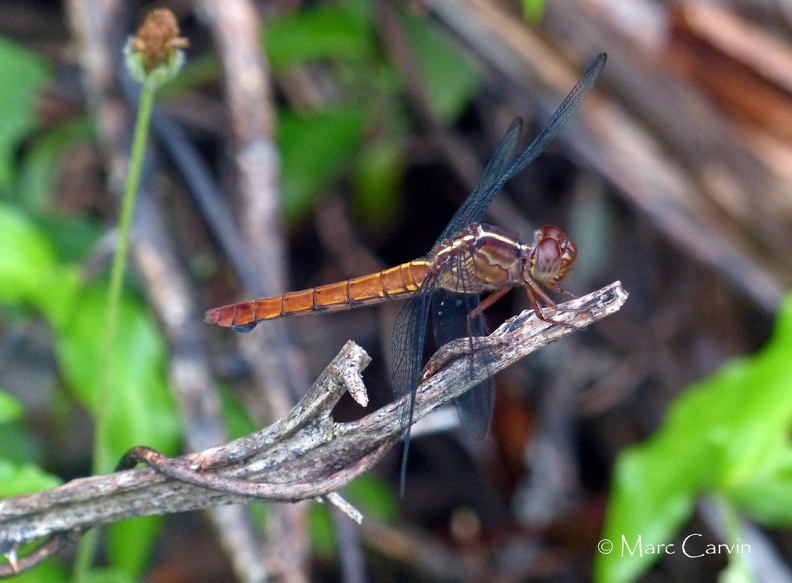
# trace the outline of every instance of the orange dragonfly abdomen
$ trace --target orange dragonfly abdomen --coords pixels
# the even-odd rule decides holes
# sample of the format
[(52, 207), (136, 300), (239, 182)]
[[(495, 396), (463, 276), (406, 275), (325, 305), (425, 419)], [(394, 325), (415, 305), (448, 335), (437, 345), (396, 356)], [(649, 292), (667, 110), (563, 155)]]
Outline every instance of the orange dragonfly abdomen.
[(243, 332), (251, 331), (259, 321), (277, 318), (302, 316), (311, 314), (338, 311), (394, 300), (403, 299), (413, 295), (429, 274), (433, 264), (423, 258), (375, 273), (344, 281), (289, 293), (274, 297), (241, 302), (211, 309), (205, 313), (205, 321)]

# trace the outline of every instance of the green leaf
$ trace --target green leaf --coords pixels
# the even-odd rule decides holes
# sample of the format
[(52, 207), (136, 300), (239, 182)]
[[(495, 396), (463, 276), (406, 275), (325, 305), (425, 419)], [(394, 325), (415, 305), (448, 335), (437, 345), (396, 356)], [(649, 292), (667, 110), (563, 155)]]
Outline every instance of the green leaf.
[(10, 206), (0, 204), (0, 247), (3, 251), (0, 255), (0, 301), (7, 302), (28, 301), (39, 294), (37, 290), (48, 276), (56, 267), (55, 256), (47, 240), (26, 217)]
[(792, 524), (792, 453), (786, 448), (782, 451), (778, 451), (779, 459), (771, 470), (754, 478), (748, 478), (740, 484), (732, 486), (728, 491), (729, 496), (732, 501), (763, 524), (770, 526), (787, 526)]
[(300, 220), (330, 183), (341, 174), (362, 142), (366, 115), (358, 108), (340, 107), (309, 115), (299, 116), (285, 112), (279, 115), (279, 136), (282, 166), (283, 211), (289, 223), (293, 224)]
[(531, 23), (535, 24), (539, 23), (544, 13), (545, 5), (545, 0), (521, 0), (524, 18)]
[[(8, 206), (0, 206), (0, 301), (32, 305), (43, 312), (53, 330), (60, 368), (72, 391), (87, 408), (96, 412), (98, 392), (106, 381), (104, 374), (106, 343), (105, 327), (108, 296), (107, 285), (97, 284), (82, 288), (77, 267), (58, 262), (49, 242), (32, 221)], [(167, 385), (165, 371), (166, 346), (153, 320), (140, 303), (125, 296), (121, 301), (117, 332), (119, 349), (112, 356), (112, 371), (107, 388), (109, 423), (108, 442), (103, 444), (106, 459), (119, 459), (128, 448), (141, 444), (149, 445), (168, 455), (174, 453), (180, 437), (179, 424)], [(108, 531), (108, 550), (114, 564), (136, 581), (156, 539), (156, 533), (162, 523), (160, 518), (153, 517), (111, 526)], [(34, 466), (14, 466), (4, 460), (6, 474), (0, 473), (0, 482), (9, 495), (56, 485)]]
[(236, 395), (225, 386), (221, 386), (219, 393), (223, 425), (228, 435), (229, 439), (235, 439), (254, 432), (261, 426), (251, 416), (250, 412), (236, 396)]
[(19, 419), (22, 416), (23, 410), (21, 403), (16, 399), (7, 393), (0, 390), (0, 423), (3, 423)]
[(371, 223), (381, 223), (392, 216), (397, 212), (400, 198), (403, 163), (403, 149), (401, 141), (396, 141), (391, 136), (374, 142), (367, 143), (358, 157), (353, 176), (353, 182), (356, 206), (359, 215)]
[(322, 59), (335, 59), (339, 58), (360, 60), (374, 53), (369, 27), (352, 13), (336, 8), (322, 6), (285, 13), (265, 23), (262, 33), (263, 41), (270, 62), (275, 69), (284, 68)]
[(84, 577), (79, 578), (80, 583), (133, 583), (140, 580), (138, 579), (140, 578), (132, 577), (118, 569), (112, 568), (94, 568)]
[[(14, 576), (13, 583), (67, 583), (73, 581), (67, 571), (59, 562), (59, 558), (55, 556), (37, 565), (30, 570)], [(26, 556), (27, 549), (23, 548), (20, 552), (20, 556)]]
[[(179, 423), (167, 384), (165, 373), (166, 346), (153, 320), (140, 303), (124, 295), (119, 308), (116, 346), (120, 347), (112, 357), (112, 373), (107, 387), (108, 407), (108, 441), (100, 446), (105, 448), (104, 459), (118, 459), (133, 445), (148, 445), (168, 455), (175, 453), (180, 438)], [(72, 308), (72, 317), (56, 334), (56, 346), (64, 375), (75, 394), (84, 405), (95, 414), (100, 391), (105, 381), (105, 326), (107, 312), (108, 290), (106, 285), (96, 284), (81, 291)], [(112, 565), (137, 581), (163, 522), (159, 517), (147, 517), (112, 525), (108, 530), (108, 550)]]
[(0, 302), (33, 306), (55, 321), (65, 316), (66, 307), (71, 303), (78, 279), (80, 274), (75, 267), (59, 265), (49, 242), (32, 221), (10, 206), (0, 204), (0, 247), (3, 251), (0, 255)]
[(16, 184), (14, 197), (20, 206), (37, 215), (51, 213), (54, 209), (53, 201), (58, 171), (68, 160), (67, 154), (76, 146), (92, 139), (94, 135), (92, 120), (86, 115), (63, 124), (39, 136), (34, 140), (22, 159), (21, 170)]
[(18, 45), (0, 36), (0, 85), (3, 89), (0, 93), (0, 190), (8, 191), (11, 186), (17, 146), (21, 139), (35, 127), (35, 114), (36, 96), (47, 79), (49, 71), (45, 63), (34, 54)]
[(111, 524), (107, 529), (107, 550), (113, 570), (122, 579), (111, 579), (115, 581), (140, 581), (146, 567), (152, 551), (157, 543), (157, 536), (165, 522), (162, 516), (148, 516)]
[(337, 550), (336, 543), (335, 530), (331, 514), (326, 504), (315, 504), (310, 507), (307, 517), (308, 519), (308, 528), (311, 544), (311, 551), (313, 555), (326, 559), (329, 559), (335, 556)]
[(788, 438), (792, 424), (792, 369), (789, 365), (789, 355), (792, 351), (792, 299), (790, 295), (780, 313), (776, 331), (767, 346), (756, 355), (731, 361), (711, 377), (693, 386), (675, 401), (659, 431), (649, 440), (624, 452), (617, 462), (604, 534), (615, 546), (614, 553), (598, 555), (595, 564), (595, 580), (613, 582), (632, 581), (651, 566), (659, 555), (625, 556), (621, 553), (623, 539), (634, 548), (639, 536), (644, 544), (658, 545), (670, 542), (680, 527), (690, 518), (696, 499), (704, 493), (715, 494), (766, 524), (792, 524), (792, 451)]
[[(108, 459), (118, 459), (130, 446), (145, 444), (167, 453), (175, 452), (180, 433), (178, 421), (166, 381), (165, 370), (166, 346), (154, 322), (139, 302), (123, 296), (120, 306), (116, 346), (123, 347), (112, 356), (112, 374), (109, 387), (110, 443), (104, 445), (109, 448)], [(105, 336), (104, 326), (106, 320), (108, 293), (106, 286), (97, 284), (83, 290), (72, 307), (72, 318), (57, 332), (56, 341), (60, 364), (69, 385), (84, 405), (95, 413), (100, 388), (104, 382)]]
[(34, 464), (39, 462), (41, 458), (40, 436), (21, 419), (16, 421), (5, 423), (0, 423), (0, 441), (2, 448), (0, 455), (5, 461), (20, 464)]
[(410, 17), (405, 14), (403, 21), (424, 87), (424, 93), (435, 116), (447, 123), (453, 123), (462, 113), (479, 89), (481, 82), (478, 72), (460, 53), (457, 47), (444, 35), (427, 21)]
[(60, 263), (80, 263), (94, 251), (101, 236), (106, 232), (99, 223), (85, 217), (68, 217), (52, 215), (42, 215), (35, 218), (35, 223), (40, 232), (48, 239)]
[(60, 478), (45, 472), (37, 466), (30, 464), (18, 464), (0, 458), (0, 498), (11, 497), (27, 493), (35, 492), (55, 487), (61, 484)]
[(344, 493), (349, 499), (364, 515), (374, 517), (383, 522), (394, 522), (399, 518), (400, 514), (398, 499), (394, 495), (393, 487), (387, 482), (375, 474), (365, 474), (354, 480), (346, 487)]

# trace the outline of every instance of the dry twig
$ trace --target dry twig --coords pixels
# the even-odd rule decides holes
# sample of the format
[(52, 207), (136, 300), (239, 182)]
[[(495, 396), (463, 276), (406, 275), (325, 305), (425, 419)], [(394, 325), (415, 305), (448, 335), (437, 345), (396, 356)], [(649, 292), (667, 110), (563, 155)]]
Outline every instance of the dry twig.
[[(361, 348), (349, 341), (301, 401), (285, 418), (258, 432), (202, 452), (169, 459), (144, 448), (137, 451), (158, 468), (142, 467), (107, 475), (75, 480), (55, 489), (0, 501), (0, 550), (12, 563), (0, 566), (0, 576), (33, 566), (27, 557), (17, 560), (15, 552), (20, 546), (43, 538), (60, 539), (70, 532), (81, 532), (97, 525), (140, 516), (178, 512), (249, 502), (251, 498), (274, 501), (289, 501), (328, 496), (374, 465), (401, 437), (400, 400), (351, 423), (334, 423), (330, 414), (341, 395), (352, 387), (359, 391), (362, 383), (360, 375), (370, 359)], [(506, 322), (491, 335), (476, 341), (476, 346), (486, 352), (488, 365), (471, 378), (465, 358), (456, 358), (459, 340), (440, 349), (446, 363), (419, 387), (416, 402), (416, 421), (482, 381), (485, 376), (499, 371), (546, 344), (617, 311), (628, 297), (618, 281), (597, 291), (561, 305), (562, 309), (552, 314), (558, 325), (538, 320), (530, 310)], [(469, 340), (462, 340), (460, 347), (469, 346)]]

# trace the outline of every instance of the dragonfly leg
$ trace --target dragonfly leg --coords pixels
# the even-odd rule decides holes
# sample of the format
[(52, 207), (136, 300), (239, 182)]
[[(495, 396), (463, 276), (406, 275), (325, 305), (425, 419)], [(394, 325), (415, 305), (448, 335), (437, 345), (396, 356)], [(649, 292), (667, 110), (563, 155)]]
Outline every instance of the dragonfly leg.
[(555, 283), (549, 281), (546, 285), (550, 288), (557, 293), (564, 295), (573, 299), (576, 299), (578, 296), (562, 288)]
[[(558, 308), (557, 304), (536, 284), (529, 281), (525, 288), (528, 296), (529, 302), (536, 316), (542, 321), (575, 329), (580, 331), (584, 329), (565, 322), (558, 322), (544, 316), (539, 303), (538, 298), (547, 306), (557, 309), (576, 312), (586, 311), (585, 308), (576, 309)], [(574, 297), (574, 295), (563, 290), (556, 285), (553, 290)]]
[(468, 321), (480, 315), (508, 292), (512, 288), (504, 287), (493, 292), (481, 301), (479, 305), (473, 310), (472, 310), (468, 316)]
[[(508, 292), (512, 288), (506, 287), (494, 291), (478, 304), (479, 305), (468, 313), (466, 318), (467, 338), (467, 347), (463, 349), (458, 346), (453, 350), (449, 350), (444, 346), (439, 348), (437, 352), (430, 359), (424, 368), (419, 381), (423, 382), (436, 374), (446, 363), (455, 358), (463, 355), (471, 359), (471, 365), (470, 370), (473, 370), (472, 362), (474, 358), (476, 343), (482, 341), (482, 337), (475, 333), (473, 328), (476, 317), (482, 317), (482, 313)], [(485, 334), (489, 333), (485, 323), (482, 322)], [(460, 339), (465, 337), (460, 335)]]
[(544, 304), (551, 307), (555, 307), (555, 302), (542, 290), (537, 285), (529, 283), (525, 288), (529, 302), (537, 318), (548, 323), (555, 323), (544, 315), (540, 305), (537, 296), (541, 299)]
[[(511, 287), (504, 287), (494, 291), (481, 301), (477, 307), (469, 312), (467, 319), (467, 329), (470, 348), (470, 358), (473, 359), (473, 339), (475, 335), (473, 332), (473, 323), (476, 317), (482, 317), (482, 313), (510, 291)], [(485, 334), (489, 334), (490, 330), (482, 320)]]

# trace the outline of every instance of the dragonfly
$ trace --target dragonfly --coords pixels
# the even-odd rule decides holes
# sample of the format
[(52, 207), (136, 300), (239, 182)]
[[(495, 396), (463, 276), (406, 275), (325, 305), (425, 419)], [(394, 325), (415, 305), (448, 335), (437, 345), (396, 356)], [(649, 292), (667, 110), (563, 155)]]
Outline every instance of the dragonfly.
[[(522, 132), (522, 120), (518, 117), (512, 122), (472, 192), (457, 211), (426, 256), (376, 273), (273, 297), (240, 302), (211, 309), (205, 313), (205, 321), (245, 333), (250, 332), (260, 321), (338, 311), (403, 299), (408, 299), (395, 321), (391, 341), (393, 391), (396, 399), (405, 398), (400, 412), (404, 444), (401, 472), (401, 488), (403, 492), (417, 387), (420, 383), (427, 327), (431, 317), (435, 343), (439, 347), (459, 338), (471, 338), (487, 335), (482, 312), (514, 287), (523, 287), (534, 312), (540, 320), (551, 322), (542, 312), (542, 306), (556, 306), (544, 288), (571, 296), (558, 285), (569, 273), (575, 261), (577, 249), (560, 227), (546, 225), (537, 230), (529, 243), (500, 229), (480, 222), (495, 197), (508, 181), (535, 159), (556, 136), (578, 109), (594, 85), (606, 61), (606, 53), (600, 53), (591, 62), (578, 82), (564, 99), (540, 133), (518, 155), (517, 148)], [(473, 387), (455, 399), (458, 416), (462, 425), (473, 438), (482, 439), (488, 430), (494, 406), (494, 381), (489, 375), (487, 380)], [(482, 361), (470, 358), (469, 372), (472, 380), (475, 364)]]

